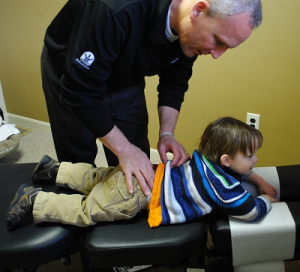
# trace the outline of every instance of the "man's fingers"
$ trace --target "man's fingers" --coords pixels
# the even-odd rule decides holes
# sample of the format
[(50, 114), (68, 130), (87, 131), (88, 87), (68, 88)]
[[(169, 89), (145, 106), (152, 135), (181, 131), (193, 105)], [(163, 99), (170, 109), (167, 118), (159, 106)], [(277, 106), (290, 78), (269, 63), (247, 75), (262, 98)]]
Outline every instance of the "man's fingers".
[(152, 173), (147, 171), (144, 173), (147, 173), (147, 176), (146, 174), (144, 175), (140, 170), (136, 171), (133, 173), (129, 172), (129, 174), (124, 172), (126, 177), (126, 181), (128, 188), (129, 193), (131, 194), (134, 192), (133, 183), (133, 179), (132, 175), (135, 175), (136, 178), (141, 187), (141, 188), (146, 196), (150, 195), (150, 189), (151, 191), (153, 187), (154, 175), (153, 169), (151, 169)]
[(183, 165), (189, 158), (190, 160), (190, 157), (188, 153), (184, 150), (184, 151), (179, 162), (178, 161), (178, 166)]
[(179, 153), (174, 153), (173, 152), (174, 156), (171, 163), (171, 167), (179, 167), (185, 163), (189, 158), (190, 160), (190, 158), (189, 154), (185, 151), (186, 150), (182, 148)]
[(171, 162), (171, 167), (176, 167), (180, 166), (180, 163), (182, 155), (180, 150), (180, 146), (176, 145), (174, 145), (174, 148), (172, 145), (171, 150), (173, 154), (173, 158)]
[(142, 176), (141, 172), (137, 173), (135, 175), (141, 187), (141, 188), (146, 196), (150, 195), (150, 192), (145, 180), (143, 174)]
[(133, 189), (133, 184), (132, 177), (131, 173), (127, 174), (129, 173), (125, 173), (127, 186), (128, 188), (129, 193), (132, 194), (134, 192)]
[(168, 160), (166, 153), (168, 151), (172, 152), (174, 156), (171, 163), (171, 167), (179, 167), (185, 163), (190, 157), (187, 153), (183, 146), (174, 139), (174, 137), (168, 135), (160, 138), (158, 144), (158, 149), (161, 159), (163, 163), (166, 163)]
[(125, 175), (128, 188), (129, 192), (134, 193), (133, 180), (132, 174), (136, 177), (143, 191), (146, 195), (150, 194), (147, 184), (149, 184), (149, 188), (152, 189), (154, 177), (154, 172), (152, 168), (152, 164), (146, 154), (139, 148), (129, 143), (123, 151), (118, 154), (119, 163)]
[(152, 169), (148, 169), (146, 170), (147, 174), (144, 175), (145, 180), (150, 190), (152, 191), (153, 187), (153, 185), (155, 174), (154, 175), (153, 167), (150, 168)]
[(168, 159), (166, 154), (166, 150), (162, 148), (159, 148), (158, 146), (158, 150), (162, 163), (165, 163), (163, 164), (167, 163)]

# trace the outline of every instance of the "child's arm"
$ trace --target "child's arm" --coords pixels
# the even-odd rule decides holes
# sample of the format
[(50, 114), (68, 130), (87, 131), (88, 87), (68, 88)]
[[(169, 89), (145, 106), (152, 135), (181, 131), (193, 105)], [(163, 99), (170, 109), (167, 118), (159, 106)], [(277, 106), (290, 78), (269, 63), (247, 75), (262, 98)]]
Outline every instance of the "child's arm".
[[(204, 181), (203, 185), (207, 193), (210, 197), (212, 201), (230, 216), (241, 220), (248, 221), (256, 221), (264, 217), (270, 210), (272, 206), (271, 203), (278, 201), (269, 195), (264, 194), (254, 197), (244, 189), (240, 182), (233, 177), (228, 175), (227, 177), (219, 175), (217, 179), (213, 178), (212, 174), (215, 175), (216, 173), (209, 174), (205, 177), (208, 177), (207, 182)], [(257, 175), (252, 176), (252, 173), (248, 178), (251, 176), (254, 177), (253, 182), (260, 182), (255, 179)], [(212, 177), (211, 180), (208, 178)]]
[(270, 196), (274, 199), (277, 194), (277, 189), (268, 183), (260, 176), (253, 172), (252, 172), (248, 178), (247, 181), (252, 184), (257, 186), (260, 194), (265, 194)]

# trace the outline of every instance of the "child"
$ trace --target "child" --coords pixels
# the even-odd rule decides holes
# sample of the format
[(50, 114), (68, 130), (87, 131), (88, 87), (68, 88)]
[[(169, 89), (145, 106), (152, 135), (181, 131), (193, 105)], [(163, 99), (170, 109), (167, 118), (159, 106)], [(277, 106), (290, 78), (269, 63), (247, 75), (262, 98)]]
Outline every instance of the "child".
[[(36, 224), (44, 221), (70, 224), (83, 227), (95, 224), (99, 221), (109, 221), (125, 219), (129, 219), (136, 215), (140, 210), (149, 208), (149, 223), (151, 227), (162, 225), (181, 223), (197, 218), (209, 213), (216, 208), (220, 208), (233, 217), (248, 221), (255, 221), (266, 215), (271, 207), (271, 202), (276, 202), (277, 190), (251, 171), (257, 161), (256, 150), (261, 147), (263, 139), (259, 131), (234, 118), (227, 117), (219, 119), (208, 126), (203, 133), (198, 150), (193, 152), (193, 158), (180, 167), (170, 169), (170, 161), (165, 165), (160, 163), (157, 169), (149, 207), (149, 198), (144, 195), (135, 177), (133, 177), (134, 187), (134, 194), (129, 194), (126, 183), (125, 177), (120, 167), (96, 168), (88, 164), (82, 163), (73, 164), (66, 162), (59, 163), (45, 155), (33, 172), (32, 178), (34, 182), (56, 182), (57, 186), (69, 187), (81, 193), (72, 195), (46, 193), (37, 188), (24, 184), (19, 188), (7, 212), (6, 220), (8, 229), (14, 229), (21, 220), (32, 212)], [(241, 186), (239, 180), (247, 180), (257, 186), (261, 195), (254, 198)]]

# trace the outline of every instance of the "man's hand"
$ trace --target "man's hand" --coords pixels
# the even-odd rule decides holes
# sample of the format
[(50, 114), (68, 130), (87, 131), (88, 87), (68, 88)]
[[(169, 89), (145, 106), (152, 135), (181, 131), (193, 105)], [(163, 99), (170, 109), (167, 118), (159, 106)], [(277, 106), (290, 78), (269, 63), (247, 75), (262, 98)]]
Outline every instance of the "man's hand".
[(127, 186), (128, 186), (129, 193), (133, 193), (133, 187), (132, 174), (136, 177), (144, 193), (148, 196), (150, 193), (148, 186), (152, 192), (154, 177), (154, 173), (152, 164), (147, 156), (143, 151), (132, 144), (128, 143), (122, 151), (118, 154), (116, 154), (119, 160), (120, 167), (121, 167), (126, 177)]
[(190, 157), (189, 155), (180, 143), (178, 143), (172, 135), (164, 135), (160, 137), (157, 147), (161, 158), (161, 159), (163, 163), (166, 163), (168, 159), (166, 154), (169, 150), (170, 151), (172, 152), (174, 156), (171, 163), (171, 167), (179, 167), (187, 161)]
[(160, 122), (160, 137), (157, 146), (162, 162), (165, 163), (168, 161), (166, 153), (170, 150), (174, 156), (171, 163), (171, 167), (178, 167), (187, 161), (190, 157), (185, 150), (182, 145), (175, 140), (174, 135), (169, 135), (174, 133), (175, 128), (179, 114), (179, 113), (176, 109), (166, 106), (160, 106), (158, 109), (159, 118)]
[(145, 195), (149, 195), (150, 193), (148, 187), (152, 190), (154, 178), (154, 172), (152, 166), (152, 164), (146, 154), (142, 150), (135, 146), (131, 144), (120, 130), (116, 126), (105, 136), (98, 139), (118, 157), (119, 163), (125, 175), (129, 193), (133, 193), (133, 186), (132, 175), (135, 175)]

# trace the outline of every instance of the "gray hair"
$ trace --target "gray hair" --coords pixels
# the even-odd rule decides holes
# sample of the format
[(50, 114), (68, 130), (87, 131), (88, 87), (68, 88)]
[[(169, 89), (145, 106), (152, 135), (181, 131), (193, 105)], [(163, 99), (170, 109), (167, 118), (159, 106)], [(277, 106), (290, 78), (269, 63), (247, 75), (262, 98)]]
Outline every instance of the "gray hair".
[(207, 0), (210, 4), (210, 13), (209, 13), (211, 16), (216, 15), (225, 16), (236, 15), (243, 12), (247, 13), (250, 17), (250, 23), (254, 29), (255, 28), (256, 28), (261, 24), (262, 20), (262, 7), (261, 0)]

